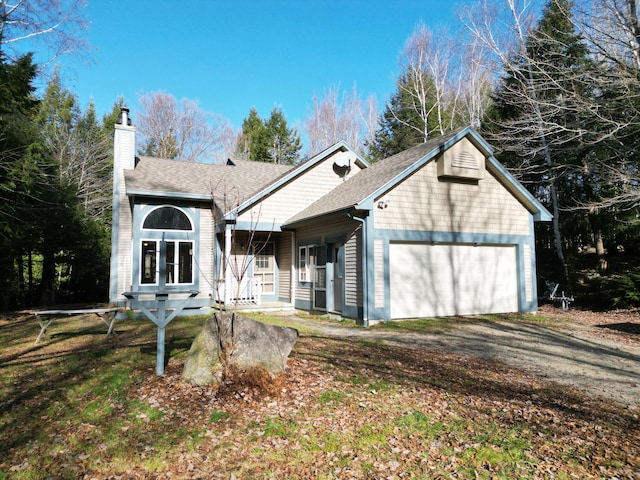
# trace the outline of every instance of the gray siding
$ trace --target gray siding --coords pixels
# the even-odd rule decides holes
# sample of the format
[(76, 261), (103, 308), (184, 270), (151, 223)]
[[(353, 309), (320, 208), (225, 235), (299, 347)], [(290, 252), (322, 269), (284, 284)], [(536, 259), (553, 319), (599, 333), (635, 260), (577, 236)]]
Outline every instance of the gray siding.
[(277, 255), (279, 282), (278, 297), (282, 299), (290, 299), (291, 293), (292, 260), (292, 249), (291, 232), (283, 232), (279, 237), (279, 244), (277, 250)]
[[(312, 242), (318, 244), (325, 244), (327, 240), (342, 237), (345, 243), (345, 305), (354, 306), (362, 306), (362, 294), (361, 290), (362, 278), (362, 269), (360, 239), (360, 224), (345, 217), (329, 219), (296, 230), (296, 262), (298, 245)], [(296, 289), (296, 300), (305, 301), (311, 301), (311, 289), (299, 285)], [(296, 281), (298, 277), (296, 264), (295, 273)]]
[(199, 275), (199, 284), (200, 296), (208, 296), (213, 292), (215, 279), (214, 276), (214, 226), (212, 213), (210, 208), (203, 204), (200, 207), (199, 213), (200, 217), (200, 233), (199, 258), (195, 258), (196, 265), (194, 265), (196, 274)]

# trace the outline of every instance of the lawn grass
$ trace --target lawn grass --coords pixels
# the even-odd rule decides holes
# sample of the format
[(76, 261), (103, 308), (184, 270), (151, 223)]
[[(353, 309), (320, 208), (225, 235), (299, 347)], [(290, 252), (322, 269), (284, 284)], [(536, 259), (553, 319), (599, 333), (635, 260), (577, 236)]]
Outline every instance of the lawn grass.
[[(291, 355), (282, 393), (270, 396), (247, 387), (222, 393), (214, 387), (197, 387), (181, 382), (181, 369), (192, 340), (202, 324), (203, 318), (177, 318), (167, 328), (167, 364), (164, 377), (155, 377), (155, 327), (147, 320), (128, 320), (118, 325), (116, 338), (105, 337), (103, 325), (72, 317), (53, 325), (42, 344), (32, 345), (39, 328), (33, 319), (16, 314), (0, 321), (0, 479), (95, 478), (293, 478), (482, 478), (487, 479), (536, 478), (632, 478), (639, 468), (640, 432), (638, 412), (590, 398), (582, 393), (534, 378), (507, 367), (446, 352), (392, 346), (379, 342), (324, 338), (315, 330), (304, 330)], [(291, 318), (260, 315), (262, 322), (303, 327)], [(435, 331), (447, 327), (427, 320), (407, 328), (411, 331)], [(499, 320), (524, 321), (507, 317)]]

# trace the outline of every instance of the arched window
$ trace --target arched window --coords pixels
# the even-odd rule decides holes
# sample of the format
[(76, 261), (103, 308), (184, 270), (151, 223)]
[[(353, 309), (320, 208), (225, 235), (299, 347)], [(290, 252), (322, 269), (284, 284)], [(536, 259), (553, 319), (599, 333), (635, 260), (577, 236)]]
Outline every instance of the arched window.
[(165, 230), (180, 230), (193, 231), (191, 222), (185, 213), (175, 207), (165, 206), (153, 210), (145, 219), (143, 225), (143, 229)]
[[(193, 232), (193, 225), (186, 213), (178, 208), (171, 206), (161, 206), (152, 210), (143, 220), (142, 230), (155, 231), (142, 234), (140, 253), (140, 285), (182, 285), (194, 283), (194, 272), (193, 268), (194, 260), (194, 241), (189, 232)], [(173, 232), (167, 234), (166, 240), (164, 232)]]

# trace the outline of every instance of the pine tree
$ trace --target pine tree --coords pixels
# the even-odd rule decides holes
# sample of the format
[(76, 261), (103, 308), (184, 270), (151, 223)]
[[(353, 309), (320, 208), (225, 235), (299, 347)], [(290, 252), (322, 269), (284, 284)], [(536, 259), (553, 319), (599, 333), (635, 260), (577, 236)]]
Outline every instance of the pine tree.
[(587, 48), (575, 28), (571, 16), (572, 0), (549, 0), (544, 9), (540, 21), (505, 67), (506, 75), (494, 96), (494, 106), (485, 122), (489, 139), (501, 152), (500, 159), (549, 206), (553, 215), (553, 238), (562, 276), (568, 277), (564, 251), (565, 241), (562, 230), (561, 211), (567, 206), (563, 192), (568, 190), (567, 182), (571, 181), (571, 174), (585, 157), (586, 137), (591, 120), (584, 99), (590, 92), (587, 73), (590, 65)]
[(243, 120), (242, 129), (237, 142), (236, 154), (241, 158), (257, 161), (286, 164), (293, 164), (299, 161), (299, 153), (301, 149), (301, 143), (300, 136), (294, 128), (289, 128), (282, 110), (276, 107), (272, 111), (269, 118), (265, 120), (261, 119), (256, 109), (252, 107), (248, 117)]
[[(435, 117), (429, 118), (426, 122), (417, 109), (411, 94), (411, 82), (409, 74), (404, 74), (398, 79), (396, 92), (392, 96), (379, 121), (379, 127), (375, 134), (372, 142), (367, 144), (369, 159), (375, 161), (386, 158), (426, 141), (437, 129), (437, 122)], [(427, 78), (424, 83), (433, 85), (432, 79)], [(435, 97), (431, 97), (432, 107), (435, 101)]]
[(248, 117), (243, 120), (242, 129), (237, 144), (236, 154), (244, 159), (258, 161), (265, 161), (268, 154), (268, 146), (266, 143), (266, 127), (255, 108), (251, 108)]
[(39, 196), (38, 191), (45, 179), (40, 167), (36, 149), (30, 147), (37, 137), (37, 131), (32, 119), (39, 102), (34, 96), (35, 88), (33, 84), (36, 74), (36, 67), (30, 54), (23, 56), (12, 62), (7, 62), (4, 53), (0, 49), (0, 265), (3, 265), (3, 274), (0, 280), (0, 309), (18, 306), (23, 298), (23, 284), (29, 280), (24, 279), (21, 268), (23, 255), (27, 252), (34, 236), (34, 198)]
[(296, 130), (287, 126), (287, 122), (283, 112), (278, 108), (274, 108), (265, 124), (265, 128), (267, 133), (266, 137), (268, 141), (268, 157), (270, 162), (281, 164), (295, 164), (299, 159), (299, 153), (301, 149), (301, 142), (300, 137)]

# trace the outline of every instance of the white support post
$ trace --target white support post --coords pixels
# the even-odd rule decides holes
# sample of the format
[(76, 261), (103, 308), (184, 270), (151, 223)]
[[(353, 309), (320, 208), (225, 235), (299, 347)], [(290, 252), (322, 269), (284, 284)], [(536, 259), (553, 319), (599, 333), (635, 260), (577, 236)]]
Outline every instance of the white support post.
[(224, 257), (223, 266), (224, 264), (224, 300), (225, 306), (230, 305), (231, 301), (231, 296), (232, 274), (230, 266), (231, 256), (231, 251), (232, 235), (231, 225), (227, 224), (225, 227)]
[(291, 257), (290, 280), (290, 300), (291, 304), (295, 305), (296, 288), (298, 277), (298, 266), (296, 262), (297, 256), (297, 249), (295, 233), (293, 230), (290, 234), (291, 238)]

